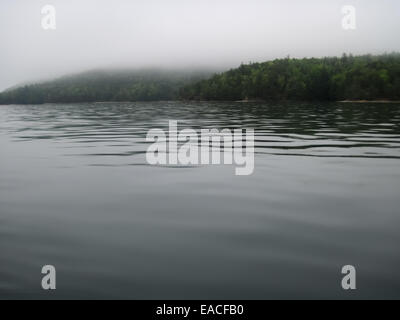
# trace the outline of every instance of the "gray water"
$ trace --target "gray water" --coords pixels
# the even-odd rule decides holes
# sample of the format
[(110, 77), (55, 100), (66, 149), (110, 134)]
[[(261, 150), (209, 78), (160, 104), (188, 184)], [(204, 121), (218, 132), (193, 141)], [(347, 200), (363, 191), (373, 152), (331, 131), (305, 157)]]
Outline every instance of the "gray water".
[[(192, 103), (160, 102), (156, 103), (116, 103), (19, 106), (0, 106), (0, 298), (96, 298), (175, 299), (368, 298), (400, 298), (400, 105), (396, 104), (244, 103)], [(150, 128), (167, 128), (169, 120), (178, 120), (179, 128), (254, 128), (256, 135), (255, 172), (250, 176), (235, 176), (233, 165), (187, 167), (151, 166), (147, 164), (145, 135)], [(49, 292), (41, 289), (41, 268), (49, 263), (57, 269), (57, 290)], [(350, 264), (357, 269), (357, 291), (344, 291), (341, 287), (341, 267)]]

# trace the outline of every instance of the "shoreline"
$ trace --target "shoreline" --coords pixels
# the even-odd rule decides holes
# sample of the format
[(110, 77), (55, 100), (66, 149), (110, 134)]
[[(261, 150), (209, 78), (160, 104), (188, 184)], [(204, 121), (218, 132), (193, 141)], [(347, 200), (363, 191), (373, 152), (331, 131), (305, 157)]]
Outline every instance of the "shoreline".
[(400, 100), (391, 100), (381, 99), (379, 100), (346, 100), (336, 101), (339, 103), (400, 103)]
[(223, 103), (263, 103), (276, 102), (280, 103), (287, 102), (297, 102), (301, 103), (308, 102), (340, 103), (351, 103), (366, 104), (370, 103), (393, 104), (400, 104), (400, 100), (387, 100), (383, 99), (373, 100), (357, 100), (323, 101), (315, 101), (311, 100), (307, 101), (303, 100), (264, 100), (260, 99), (232, 100), (186, 100), (175, 99), (177, 100), (148, 100), (126, 101), (90, 101), (68, 102), (54, 102), (32, 103), (12, 103), (6, 104), (0, 103), (0, 106), (13, 105), (33, 105), (56, 104), (80, 104), (84, 103), (91, 104), (101, 104), (124, 103), (152, 103), (157, 102), (161, 103), (182, 102), (191, 103), (195, 102), (200, 103), (214, 102)]

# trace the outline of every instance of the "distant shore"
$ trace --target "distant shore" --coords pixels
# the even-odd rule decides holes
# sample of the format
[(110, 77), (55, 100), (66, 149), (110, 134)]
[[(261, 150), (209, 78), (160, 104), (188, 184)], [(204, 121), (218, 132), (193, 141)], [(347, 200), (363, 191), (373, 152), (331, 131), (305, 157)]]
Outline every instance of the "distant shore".
[(338, 101), (336, 102), (343, 103), (400, 103), (400, 100), (395, 100), (382, 99), (378, 100), (346, 100)]
[(343, 103), (400, 103), (400, 67), (400, 53), (393, 54), (333, 57), (296, 59), (288, 58), (257, 63), (243, 64), (238, 67), (221, 73), (209, 71), (175, 70), (154, 69), (148, 70), (94, 70), (39, 83), (20, 86), (0, 93), (0, 104), (26, 104), (88, 102), (111, 101), (162, 101), (169, 100), (192, 101), (238, 101), (242, 102), (281, 101), (321, 101)]

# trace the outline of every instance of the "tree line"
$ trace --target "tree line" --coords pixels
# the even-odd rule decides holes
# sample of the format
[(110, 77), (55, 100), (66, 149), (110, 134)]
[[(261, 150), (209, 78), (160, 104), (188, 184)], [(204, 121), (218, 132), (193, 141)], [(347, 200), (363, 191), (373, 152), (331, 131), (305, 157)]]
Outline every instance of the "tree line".
[(255, 63), (241, 66), (223, 73), (215, 75), (210, 79), (186, 86), (179, 91), (181, 98), (192, 100), (239, 100), (252, 99), (275, 100), (324, 100), (328, 101), (351, 100), (400, 99), (400, 54), (395, 53), (376, 56), (368, 55), (353, 57), (355, 56), (345, 54), (341, 57), (292, 59), (288, 57), (284, 59), (279, 59), (263, 63)]
[(28, 104), (115, 101), (149, 101), (172, 100), (223, 100), (230, 101), (254, 99), (267, 100), (317, 100), (326, 101), (349, 100), (374, 100), (379, 99), (400, 100), (400, 53), (393, 54), (354, 56), (345, 54), (341, 57), (315, 58), (293, 59), (289, 57), (262, 63), (243, 64), (238, 68), (214, 75), (208, 71), (187, 72), (151, 70), (131, 71), (94, 71), (42, 83), (26, 85), (4, 91), (0, 95), (0, 104)]
[(179, 90), (184, 86), (193, 83), (210, 76), (212, 73), (208, 71), (192, 71), (188, 72), (180, 71), (156, 70), (129, 70), (125, 71), (115, 70), (105, 70), (103, 71), (92, 71), (70, 76), (63, 77), (52, 81), (41, 83), (20, 86), (0, 93), (0, 104), (30, 104), (53, 103), (99, 102), (108, 101), (152, 101), (173, 100), (179, 98)]

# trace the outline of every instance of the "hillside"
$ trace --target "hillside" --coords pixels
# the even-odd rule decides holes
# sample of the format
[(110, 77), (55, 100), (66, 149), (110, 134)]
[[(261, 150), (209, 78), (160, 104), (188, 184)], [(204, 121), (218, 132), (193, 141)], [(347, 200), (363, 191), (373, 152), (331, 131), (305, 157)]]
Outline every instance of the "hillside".
[(181, 98), (191, 100), (244, 100), (248, 99), (281, 100), (367, 100), (383, 99), (400, 100), (400, 54), (386, 54), (378, 56), (365, 55), (356, 57), (344, 55), (340, 58), (304, 59), (281, 59), (263, 63), (257, 63), (246, 65), (242, 65), (238, 68), (216, 75), (211, 78), (183, 88), (180, 93)]
[(212, 73), (208, 71), (191, 71), (189, 72), (149, 69), (145, 70), (129, 70), (125, 71), (117, 70), (103, 70), (91, 71), (69, 76), (46, 82), (15, 87), (0, 93), (0, 104), (30, 104), (53, 103), (89, 102), (108, 101), (139, 101), (162, 100), (172, 100), (178, 98), (179, 89), (186, 85), (190, 84), (202, 79), (209, 77)]
[(0, 104), (27, 104), (116, 101), (199, 100), (224, 100), (228, 101), (245, 100), (317, 100), (326, 101), (349, 100), (400, 100), (400, 54), (395, 53), (376, 56), (368, 55), (355, 57), (344, 55), (342, 57), (298, 59), (279, 59), (267, 62), (242, 65), (238, 68), (214, 75), (209, 71), (194, 71), (190, 72), (149, 69), (145, 70), (114, 70), (92, 71), (60, 78), (52, 81), (15, 87), (0, 93)]

